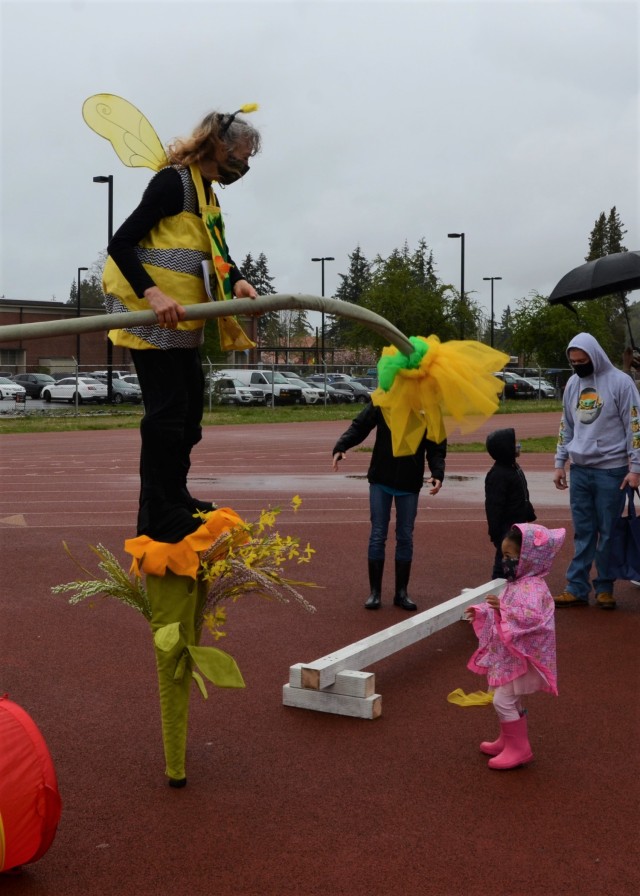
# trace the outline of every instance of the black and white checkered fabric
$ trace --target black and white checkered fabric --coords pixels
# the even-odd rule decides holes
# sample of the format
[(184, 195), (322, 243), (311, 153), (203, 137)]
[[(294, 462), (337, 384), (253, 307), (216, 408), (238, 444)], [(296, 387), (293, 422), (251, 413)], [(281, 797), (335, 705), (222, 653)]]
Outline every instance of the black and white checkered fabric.
[[(161, 349), (184, 348), (192, 348), (200, 346), (203, 342), (203, 328), (188, 330), (180, 330), (164, 329), (158, 326), (151, 325), (138, 327), (122, 328), (127, 332), (143, 340), (152, 346)], [(119, 298), (111, 294), (104, 294), (106, 313), (121, 313), (130, 311)]]

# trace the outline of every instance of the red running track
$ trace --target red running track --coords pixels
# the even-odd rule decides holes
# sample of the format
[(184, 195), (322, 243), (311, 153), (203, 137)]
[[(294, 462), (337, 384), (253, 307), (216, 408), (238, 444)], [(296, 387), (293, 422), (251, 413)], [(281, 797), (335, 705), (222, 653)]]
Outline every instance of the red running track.
[[(365, 612), (368, 521), (366, 470), (369, 454), (352, 450), (338, 475), (331, 472), (331, 447), (345, 427), (340, 422), (211, 428), (194, 453), (191, 490), (254, 519), (264, 506), (282, 506), (277, 528), (309, 540), (317, 552), (305, 573), (324, 588), (307, 593), (318, 613), (249, 598), (231, 608), (224, 647), (236, 657), (247, 682), (246, 691), (211, 691), (206, 703), (194, 691), (189, 732), (188, 788), (177, 792), (165, 784), (153, 655), (146, 623), (127, 608), (107, 599), (73, 607), (49, 588), (78, 576), (61, 543), (95, 571), (89, 544), (103, 543), (126, 562), (122, 541), (135, 533), (138, 434), (128, 431), (3, 436), (0, 529), (3, 561), (0, 688), (31, 714), (48, 742), (57, 770), (64, 808), (57, 836), (49, 852), (20, 876), (1, 879), (2, 896), (166, 896), (406, 896), (631, 896), (640, 890), (637, 866), (640, 590), (619, 582), (617, 610), (565, 609), (557, 617), (560, 698), (535, 694), (528, 703), (534, 763), (504, 774), (490, 771), (476, 745), (498, 729), (492, 707), (462, 709), (445, 701), (450, 690), (480, 690), (485, 682), (465, 669), (475, 641), (468, 624), (456, 624), (373, 667), (384, 711), (378, 721), (359, 720), (282, 707), (281, 691), (291, 664), (314, 659), (407, 617), (391, 606), (392, 568), (386, 571), (383, 609)], [(489, 578), (492, 556), (482, 505), (486, 454), (449, 454), (447, 482), (438, 497), (421, 496), (411, 594), (423, 610)], [(551, 457), (525, 454), (523, 461), (541, 523), (569, 526), (567, 498), (551, 486)], [(572, 546), (570, 536), (549, 581), (553, 591), (561, 589)], [(555, 433), (557, 415), (545, 415), (534, 424), (538, 435)], [(522, 437), (526, 419), (520, 416), (491, 425), (515, 425)], [(294, 493), (304, 500), (296, 515), (288, 505)]]

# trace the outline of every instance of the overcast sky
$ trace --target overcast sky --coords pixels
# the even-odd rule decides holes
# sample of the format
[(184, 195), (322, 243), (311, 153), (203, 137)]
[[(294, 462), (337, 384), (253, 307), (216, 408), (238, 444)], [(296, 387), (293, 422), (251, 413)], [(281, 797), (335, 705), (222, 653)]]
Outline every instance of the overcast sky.
[(313, 256), (335, 256), (325, 267), (325, 295), (333, 294), (356, 246), (370, 259), (424, 238), (433, 252), (439, 277), (460, 287), (460, 241), (446, 238), (448, 232), (465, 232), (465, 286), (488, 310), (491, 285), (483, 277), (502, 276), (495, 284), (495, 314), (536, 290), (547, 295), (561, 276), (584, 260), (590, 231), (599, 214), (615, 205), (628, 231), (625, 247), (639, 250), (639, 4), (634, 0), (414, 0), (269, 0), (222, 2), (216, 0), (44, 2), (2, 0), (2, 205), (0, 295), (17, 300), (66, 300), (79, 267), (92, 265), (107, 242), (107, 186), (92, 183), (92, 176), (114, 174), (114, 227), (135, 207), (152, 172), (124, 167), (107, 141), (90, 130), (80, 114), (85, 98), (98, 92), (121, 94), (145, 113), (164, 143), (189, 132), (211, 109), (230, 113), (248, 101), (261, 104), (250, 120), (263, 135), (263, 150), (243, 180), (220, 193), (233, 258), (265, 253), (278, 292), (321, 294), (321, 271)]

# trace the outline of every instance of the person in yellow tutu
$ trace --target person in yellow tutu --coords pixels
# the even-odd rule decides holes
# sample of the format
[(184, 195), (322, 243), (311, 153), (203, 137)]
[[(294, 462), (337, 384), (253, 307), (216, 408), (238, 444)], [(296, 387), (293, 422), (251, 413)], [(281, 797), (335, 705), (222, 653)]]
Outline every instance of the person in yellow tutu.
[(336, 472), (347, 450), (363, 441), (376, 428), (376, 437), (369, 469), (371, 525), (368, 553), (368, 567), (371, 592), (365, 604), (366, 609), (380, 608), (386, 544), (392, 504), (396, 505), (395, 605), (409, 611), (418, 609), (407, 593), (413, 554), (413, 533), (420, 491), (424, 483), (425, 460), (430, 470), (430, 495), (440, 492), (444, 478), (448, 434), (456, 429), (471, 433), (497, 410), (502, 384), (492, 373), (504, 367), (508, 356), (476, 341), (451, 341), (443, 343), (433, 334), (428, 337), (409, 337), (414, 352), (406, 354), (392, 346), (384, 348), (378, 366), (379, 388), (372, 394), (372, 403), (361, 412), (333, 448), (333, 468)]

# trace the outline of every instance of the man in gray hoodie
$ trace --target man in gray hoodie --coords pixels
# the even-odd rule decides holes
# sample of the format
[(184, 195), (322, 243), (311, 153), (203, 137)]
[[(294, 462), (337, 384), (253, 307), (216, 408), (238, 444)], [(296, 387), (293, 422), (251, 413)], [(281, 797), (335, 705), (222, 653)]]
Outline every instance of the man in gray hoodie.
[[(566, 590), (555, 599), (556, 607), (587, 606), (593, 584), (597, 606), (614, 610), (613, 583), (608, 568), (612, 526), (623, 507), (626, 485), (636, 489), (640, 484), (640, 397), (637, 387), (629, 376), (615, 368), (595, 338), (587, 333), (580, 333), (569, 343), (567, 354), (573, 373), (566, 386), (563, 398), (563, 412), (555, 459), (554, 485), (559, 489), (570, 488), (570, 504), (574, 530), (574, 556), (568, 568)], [(590, 582), (591, 565), (595, 561), (596, 577)], [(568, 486), (565, 466), (570, 460), (570, 481)]]

